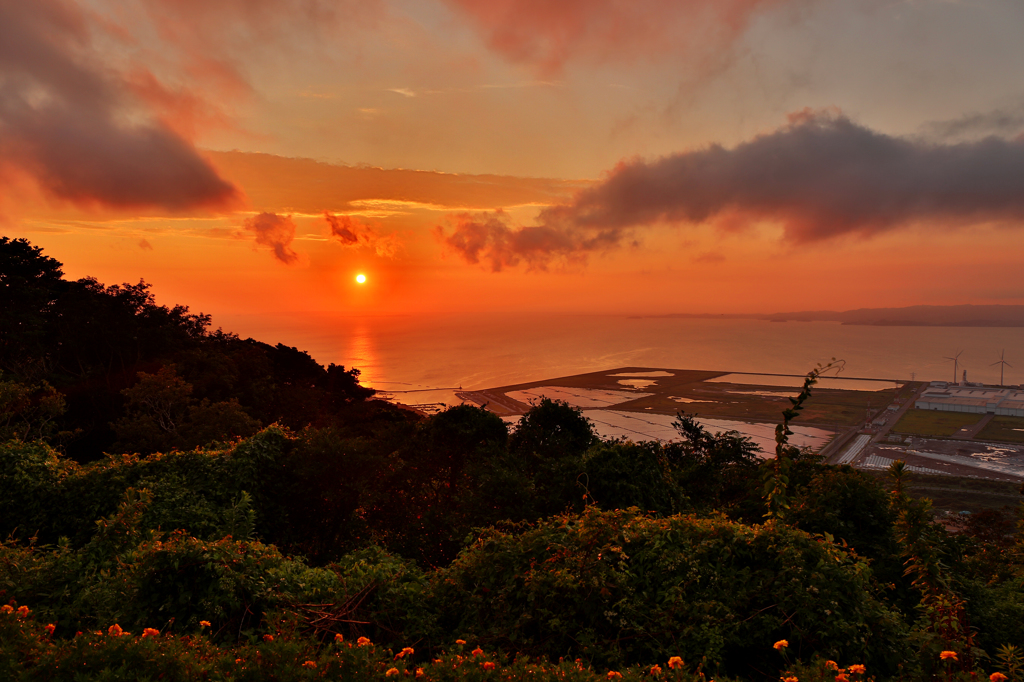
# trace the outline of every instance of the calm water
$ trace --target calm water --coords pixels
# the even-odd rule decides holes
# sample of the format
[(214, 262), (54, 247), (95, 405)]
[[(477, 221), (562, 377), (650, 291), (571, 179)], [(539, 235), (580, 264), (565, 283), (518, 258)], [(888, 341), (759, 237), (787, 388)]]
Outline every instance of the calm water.
[(837, 323), (775, 323), (752, 320), (633, 318), (623, 316), (516, 314), (453, 314), (423, 316), (363, 317), (278, 315), (274, 316), (220, 316), (213, 321), (229, 330), (269, 342), (281, 342), (306, 350), (321, 363), (335, 363), (361, 369), (364, 384), (391, 391), (445, 390), (395, 396), (407, 403), (432, 402), (451, 395), (450, 388), (478, 389), (626, 366), (636, 366), (801, 374), (834, 357), (847, 360), (843, 376), (903, 380), (952, 380), (953, 363), (942, 358), (963, 349), (960, 367), (968, 369), (968, 380), (999, 383), (999, 352), (1005, 348), (1006, 360), (1015, 366), (1005, 368), (1006, 384), (1024, 382), (1024, 328), (964, 328), (844, 326)]

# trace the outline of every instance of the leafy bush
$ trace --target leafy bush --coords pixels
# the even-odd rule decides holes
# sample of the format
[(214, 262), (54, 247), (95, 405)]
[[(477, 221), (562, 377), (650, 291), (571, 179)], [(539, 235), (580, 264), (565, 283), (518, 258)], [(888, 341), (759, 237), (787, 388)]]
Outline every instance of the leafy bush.
[(279, 427), (269, 427), (252, 437), (219, 450), (160, 453), (144, 459), (134, 455), (113, 455), (83, 466), (67, 460), (43, 443), (0, 443), (0, 483), (7, 492), (0, 500), (0, 533), (6, 535), (18, 528), (20, 538), (37, 533), (43, 543), (53, 543), (66, 536), (75, 547), (85, 544), (94, 533), (96, 520), (114, 513), (127, 489), (147, 489), (152, 496), (141, 525), (148, 529), (184, 529), (201, 538), (220, 538), (230, 527), (244, 493), (249, 495), (256, 528), (279, 521), (280, 511), (265, 489), (272, 485), (280, 467), (279, 463), (290, 444), (290, 435)]
[(268, 613), (286, 611), (305, 616), (315, 611), (330, 612), (339, 618), (374, 624), (351, 631), (391, 638), (406, 631), (421, 640), (433, 636), (432, 619), (420, 608), (427, 582), (420, 569), (378, 550), (367, 550), (329, 568), (310, 568), (300, 560), (283, 556), (274, 546), (226, 537), (214, 541), (200, 540), (180, 531), (166, 535), (145, 529), (142, 523), (152, 497), (145, 491), (129, 491), (116, 514), (101, 521), (94, 537), (80, 550), (64, 545), (50, 549), (0, 544), (0, 595), (34, 605), (41, 615), (65, 631), (90, 630), (114, 622), (131, 631), (154, 626), (168, 632), (198, 632), (202, 620), (212, 623), (210, 633), (218, 639), (236, 640), (240, 633), (266, 631)]
[(821, 539), (780, 525), (746, 526), (720, 518), (702, 519), (684, 516), (655, 519), (633, 510), (604, 512), (591, 508), (580, 516), (563, 515), (518, 532), (498, 529), (487, 531), (447, 569), (436, 572), (434, 599), (445, 629), (504, 649), (555, 658), (581, 656), (598, 664), (613, 666), (657, 660), (666, 650), (735, 674), (768, 668), (772, 641), (788, 639), (796, 656), (862, 657), (877, 668), (890, 665), (900, 648), (901, 621), (873, 595), (869, 569), (861, 558)]

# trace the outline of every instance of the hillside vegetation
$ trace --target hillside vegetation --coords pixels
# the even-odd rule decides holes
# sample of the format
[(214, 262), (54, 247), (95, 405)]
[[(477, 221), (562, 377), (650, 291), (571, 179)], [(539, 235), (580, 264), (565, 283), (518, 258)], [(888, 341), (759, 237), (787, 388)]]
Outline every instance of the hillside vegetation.
[(543, 399), (512, 427), (485, 410), (461, 405), (427, 418), (375, 399), (352, 368), (319, 366), (307, 353), (210, 330), (208, 317), (155, 304), (146, 284), (114, 286), (63, 280), (59, 264), (25, 241), (2, 238), (0, 251), (0, 677), (5, 680), (383, 680), (393, 677), (446, 681), (834, 680), (1019, 678), (1024, 659), (1024, 535), (997, 509), (962, 520), (952, 529), (934, 524), (928, 502), (909, 496), (911, 481), (898, 463), (884, 482), (787, 446), (787, 427), (814, 386), (815, 371), (780, 424), (778, 458), (761, 459), (749, 440), (735, 433), (708, 433), (690, 416), (679, 414), (677, 443), (601, 441), (578, 409)]

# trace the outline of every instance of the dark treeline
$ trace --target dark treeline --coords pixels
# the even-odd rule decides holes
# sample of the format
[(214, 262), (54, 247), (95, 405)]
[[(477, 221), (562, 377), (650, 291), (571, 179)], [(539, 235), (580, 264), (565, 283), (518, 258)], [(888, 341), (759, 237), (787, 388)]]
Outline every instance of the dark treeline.
[(23, 239), (0, 238), (0, 246), (0, 378), (20, 385), (22, 410), (8, 418), (7, 429), (57, 436), (66, 454), (80, 462), (95, 458), (105, 451), (151, 452), (198, 446), (217, 439), (251, 435), (263, 425), (277, 422), (293, 428), (328, 423), (350, 403), (372, 395), (373, 391), (358, 385), (358, 371), (334, 365), (323, 368), (306, 353), (280, 344), (274, 346), (210, 328), (210, 317), (179, 306), (157, 306), (147, 283), (105, 286), (90, 277), (76, 281), (64, 280), (60, 263)]
[[(803, 680), (836, 678), (826, 663), (865, 664), (877, 678), (926, 679), (1013, 670), (1024, 646), (1024, 539), (1004, 514), (979, 515), (952, 534), (932, 521), (928, 503), (904, 495), (906, 472), (896, 466), (889, 486), (847, 467), (832, 467), (783, 443), (784, 468), (762, 458), (749, 440), (735, 433), (709, 433), (687, 414), (677, 418), (678, 442), (666, 443), (601, 440), (578, 409), (543, 399), (512, 427), (487, 410), (459, 405), (427, 418), (377, 399), (358, 383), (358, 370), (320, 365), (302, 351), (210, 330), (207, 316), (155, 305), (147, 285), (104, 286), (93, 280), (66, 281), (57, 263), (26, 241), (0, 239), (0, 538), (0, 637), (0, 669), (12, 679), (108, 679), (98, 672), (123, 665), (126, 680), (172, 655), (205, 671), (166, 679), (306, 679), (300, 663), (308, 657), (322, 674), (344, 658), (330, 643), (365, 636), (382, 646), (414, 648), (428, 678), (462, 680), (464, 657), (446, 658), (459, 639), (487, 648), (504, 680), (523, 678), (516, 653), (551, 661), (535, 678), (594, 680), (587, 665), (624, 670), (634, 680), (658, 677), (649, 666), (680, 655), (688, 667), (675, 678), (697, 680), (696, 671), (763, 680), (789, 673)], [(383, 655), (344, 660), (373, 680), (388, 666), (413, 664)], [(114, 625), (137, 634), (150, 627), (164, 638), (113, 645), (105, 632)], [(261, 662), (248, 677), (220, 671), (248, 657)], [(567, 672), (558, 660), (582, 662)], [(772, 643), (786, 640), (784, 658)]]

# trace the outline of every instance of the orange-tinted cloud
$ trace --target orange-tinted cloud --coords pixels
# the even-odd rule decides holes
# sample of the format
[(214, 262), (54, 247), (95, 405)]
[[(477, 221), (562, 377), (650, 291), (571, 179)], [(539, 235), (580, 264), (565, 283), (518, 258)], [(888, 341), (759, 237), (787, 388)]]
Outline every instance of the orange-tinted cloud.
[(401, 246), (399, 238), (394, 234), (380, 235), (371, 227), (347, 215), (337, 216), (325, 210), (324, 217), (335, 240), (344, 246), (362, 246), (374, 249), (379, 256), (394, 257)]
[(494, 273), (526, 261), (528, 270), (547, 270), (552, 261), (560, 261), (572, 265), (584, 264), (588, 253), (618, 246), (623, 238), (622, 230), (614, 228), (596, 231), (585, 231), (570, 227), (545, 225), (514, 227), (506, 213), (499, 210), (476, 216), (466, 213), (452, 216), (453, 225), (450, 232), (439, 226), (435, 230), (435, 235), (447, 250), (455, 253), (472, 265), (485, 261)]
[(221, 206), (237, 201), (238, 190), (221, 178), (185, 137), (139, 111), (122, 79), (98, 60), (94, 49), (92, 16), (70, 3), (59, 0), (32, 1), (0, 0), (0, 164), (32, 177), (51, 196), (81, 204), (97, 204), (115, 207), (159, 207), (171, 210)]
[(265, 212), (244, 220), (244, 228), (254, 234), (256, 243), (260, 245), (270, 247), (275, 258), (285, 264), (293, 264), (299, 261), (299, 255), (290, 248), (295, 235), (296, 227), (290, 216), (283, 216), (273, 213)]
[(629, 2), (616, 0), (447, 0), (448, 3), (464, 13), (484, 35), (491, 48), (513, 62), (534, 65), (546, 72), (556, 72), (572, 59), (599, 62), (634, 59), (684, 51), (699, 43), (711, 41), (719, 46), (732, 41), (743, 31), (752, 16), (760, 10), (778, 5), (804, 3), (808, 0), (633, 0)]
[(639, 229), (662, 223), (708, 223), (731, 232), (758, 221), (782, 225), (784, 240), (797, 245), (847, 235), (870, 236), (924, 222), (949, 228), (997, 220), (1024, 223), (1024, 139), (1008, 140), (992, 137), (975, 142), (940, 144), (889, 136), (858, 125), (836, 112), (803, 112), (793, 115), (787, 126), (729, 149), (717, 146), (671, 155), (649, 162), (636, 160), (619, 164), (602, 183), (580, 191), (572, 202), (542, 210), (535, 225), (515, 228), (500, 216), (475, 220), (460, 214), (451, 236), (440, 233), (446, 245), (472, 264), (486, 258), (495, 272), (524, 259), (534, 270), (554, 259), (568, 259), (621, 245)]

